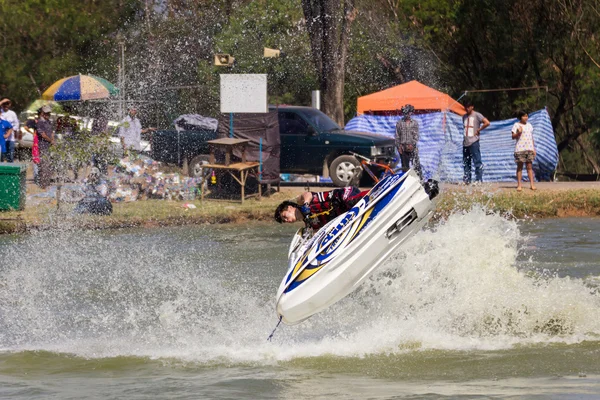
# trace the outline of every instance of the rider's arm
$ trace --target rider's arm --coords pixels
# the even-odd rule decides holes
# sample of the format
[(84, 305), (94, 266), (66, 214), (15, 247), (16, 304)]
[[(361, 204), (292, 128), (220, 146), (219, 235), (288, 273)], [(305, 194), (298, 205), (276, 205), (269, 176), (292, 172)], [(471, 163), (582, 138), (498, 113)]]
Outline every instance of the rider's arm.
[(296, 200), (297, 203), (301, 205), (306, 203), (310, 203), (312, 201), (313, 195), (311, 192), (305, 192), (299, 196)]

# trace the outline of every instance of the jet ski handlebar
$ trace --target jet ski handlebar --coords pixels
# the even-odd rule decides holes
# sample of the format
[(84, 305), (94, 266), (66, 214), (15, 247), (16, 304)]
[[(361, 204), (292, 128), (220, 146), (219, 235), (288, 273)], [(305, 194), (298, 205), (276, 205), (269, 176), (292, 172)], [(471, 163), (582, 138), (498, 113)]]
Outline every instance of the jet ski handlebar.
[(362, 169), (367, 172), (376, 183), (380, 181), (381, 178), (376, 176), (371, 170), (369, 166), (380, 168), (384, 170), (384, 174), (390, 174), (392, 175), (396, 172), (386, 164), (380, 164), (362, 155), (352, 152), (350, 152), (359, 162)]
[(373, 162), (374, 161), (360, 154), (354, 152), (350, 152), (352, 155), (358, 159), (361, 159), (369, 162)]

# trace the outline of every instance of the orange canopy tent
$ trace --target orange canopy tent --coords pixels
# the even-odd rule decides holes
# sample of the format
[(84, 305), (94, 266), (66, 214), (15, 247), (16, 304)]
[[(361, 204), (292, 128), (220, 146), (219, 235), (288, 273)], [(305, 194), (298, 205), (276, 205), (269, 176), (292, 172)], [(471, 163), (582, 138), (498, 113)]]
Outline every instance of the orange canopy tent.
[(417, 110), (439, 110), (443, 111), (448, 110), (460, 115), (466, 114), (465, 108), (459, 103), (446, 94), (429, 87), (415, 80), (375, 93), (357, 98), (357, 111), (358, 115), (364, 114), (370, 112), (395, 112), (405, 105), (410, 104)]

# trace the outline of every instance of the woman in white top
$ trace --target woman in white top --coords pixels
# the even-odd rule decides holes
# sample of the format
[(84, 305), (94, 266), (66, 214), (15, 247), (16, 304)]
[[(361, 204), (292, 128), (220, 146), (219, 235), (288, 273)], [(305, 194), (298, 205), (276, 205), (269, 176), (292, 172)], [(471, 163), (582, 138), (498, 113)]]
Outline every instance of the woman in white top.
[(526, 164), (527, 172), (531, 190), (536, 190), (534, 183), (534, 177), (532, 165), (536, 155), (533, 133), (533, 126), (528, 122), (528, 114), (520, 110), (517, 114), (519, 121), (514, 124), (512, 128), (512, 139), (517, 141), (516, 144), (514, 154), (514, 158), (517, 165), (517, 191), (522, 191), (522, 184), (521, 186), (523, 165)]

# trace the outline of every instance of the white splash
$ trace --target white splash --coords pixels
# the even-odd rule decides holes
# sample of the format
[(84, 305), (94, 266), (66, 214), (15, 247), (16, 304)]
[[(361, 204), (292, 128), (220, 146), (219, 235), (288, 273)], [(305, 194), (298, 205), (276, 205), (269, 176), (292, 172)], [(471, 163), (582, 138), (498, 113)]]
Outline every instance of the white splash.
[(260, 240), (252, 230), (245, 233), (250, 244), (245, 253), (223, 254), (220, 242), (207, 235), (192, 240), (163, 233), (148, 237), (142, 232), (110, 234), (93, 232), (49, 232), (28, 236), (0, 247), (0, 258), (12, 261), (0, 268), (0, 346), (9, 351), (39, 349), (94, 357), (135, 356), (178, 359), (204, 363), (273, 362), (295, 358), (325, 355), (351, 356), (433, 349), (501, 349), (513, 346), (555, 342), (574, 343), (586, 340), (597, 340), (600, 335), (600, 298), (579, 279), (553, 277), (545, 278), (521, 271), (516, 258), (523, 239), (516, 223), (477, 208), (465, 213), (456, 213), (434, 229), (417, 234), (403, 251), (399, 252), (359, 290), (323, 312), (296, 326), (281, 326), (270, 343), (265, 340), (277, 321), (274, 309), (274, 292), (283, 271), (273, 271), (267, 263), (285, 265), (285, 250), (273, 257), (271, 247), (283, 245)]

